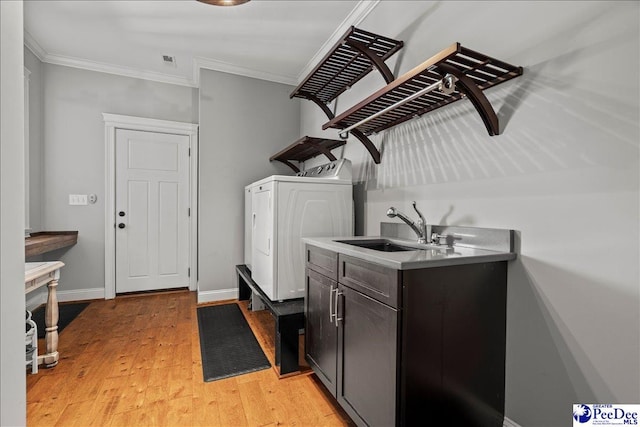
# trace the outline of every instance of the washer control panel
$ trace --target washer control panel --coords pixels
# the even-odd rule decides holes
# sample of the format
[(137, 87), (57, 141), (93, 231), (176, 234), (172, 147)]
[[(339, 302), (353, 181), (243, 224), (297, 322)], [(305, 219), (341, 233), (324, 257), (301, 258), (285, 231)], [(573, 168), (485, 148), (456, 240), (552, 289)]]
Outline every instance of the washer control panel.
[(296, 176), (304, 177), (323, 178), (351, 179), (351, 162), (347, 159), (340, 159), (325, 164), (309, 168), (296, 173)]

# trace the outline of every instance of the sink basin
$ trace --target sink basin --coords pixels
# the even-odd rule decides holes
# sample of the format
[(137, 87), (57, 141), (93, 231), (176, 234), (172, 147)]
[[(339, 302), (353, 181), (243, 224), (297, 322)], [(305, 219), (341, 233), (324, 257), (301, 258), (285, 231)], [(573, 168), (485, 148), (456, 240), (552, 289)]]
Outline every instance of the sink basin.
[(368, 240), (336, 240), (336, 242), (341, 243), (347, 244), (373, 250), (387, 252), (412, 251), (417, 251), (423, 248), (418, 248), (400, 245), (385, 239), (370, 239)]

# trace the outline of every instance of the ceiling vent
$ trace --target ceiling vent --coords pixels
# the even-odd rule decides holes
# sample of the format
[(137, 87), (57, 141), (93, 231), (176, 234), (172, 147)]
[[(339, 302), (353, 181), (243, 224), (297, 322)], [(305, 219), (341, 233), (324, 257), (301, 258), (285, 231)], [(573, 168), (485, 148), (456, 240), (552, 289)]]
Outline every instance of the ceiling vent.
[(162, 55), (163, 61), (165, 64), (166, 65), (167, 65), (175, 67), (176, 65), (176, 61), (174, 56), (166, 55)]

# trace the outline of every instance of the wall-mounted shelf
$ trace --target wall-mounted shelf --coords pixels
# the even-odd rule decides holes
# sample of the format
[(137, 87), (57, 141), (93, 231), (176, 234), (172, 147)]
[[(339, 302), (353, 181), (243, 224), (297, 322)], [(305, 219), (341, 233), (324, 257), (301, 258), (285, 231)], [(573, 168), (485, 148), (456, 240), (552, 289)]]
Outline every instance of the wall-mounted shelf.
[(295, 161), (302, 162), (319, 155), (324, 154), (331, 162), (337, 159), (330, 151), (345, 144), (347, 141), (322, 138), (317, 138), (304, 136), (292, 144), (270, 158), (270, 161), (279, 161), (285, 164), (291, 168), (296, 172), (300, 171), (298, 167), (290, 162)]
[[(296, 97), (312, 101), (322, 109), (329, 119), (333, 119), (334, 115), (327, 105), (345, 91), (375, 68), (379, 71), (387, 84), (394, 80), (393, 74), (384, 62), (403, 47), (403, 42), (388, 38), (356, 28), (352, 26), (320, 62), (290, 95), (291, 98)], [(367, 136), (356, 130), (352, 134), (362, 142), (366, 148), (370, 152), (376, 163), (380, 163), (380, 156), (378, 151)]]
[(315, 102), (319, 101), (324, 105), (332, 101), (375, 68), (380, 71), (387, 83), (393, 82), (394, 76), (384, 62), (403, 47), (403, 42), (384, 37), (356, 28), (352, 26), (321, 61), (290, 95), (291, 98), (296, 97), (307, 99)]
[[(419, 116), (456, 101), (464, 97), (468, 97), (482, 118), (489, 135), (499, 135), (498, 117), (482, 91), (521, 75), (523, 71), (522, 67), (514, 66), (463, 47), (459, 43), (455, 43), (389, 84), (361, 102), (323, 125), (323, 129), (332, 128), (359, 132), (368, 135), (390, 128), (414, 117)], [(449, 91), (442, 88), (441, 83), (445, 78), (455, 82), (455, 89)]]
[(77, 243), (78, 231), (49, 231), (47, 232), (36, 232), (25, 238), (25, 257), (35, 256), (55, 250), (75, 245)]

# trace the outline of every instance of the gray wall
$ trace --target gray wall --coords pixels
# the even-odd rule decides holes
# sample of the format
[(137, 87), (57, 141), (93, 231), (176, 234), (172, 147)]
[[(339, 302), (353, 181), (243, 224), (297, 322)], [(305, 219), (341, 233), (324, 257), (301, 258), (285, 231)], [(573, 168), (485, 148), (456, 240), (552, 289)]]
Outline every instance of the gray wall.
[(44, 167), (43, 158), (44, 147), (43, 142), (43, 121), (44, 113), (43, 109), (44, 105), (43, 94), (43, 64), (30, 50), (24, 47), (24, 57), (25, 67), (30, 71), (29, 82), (29, 139), (28, 143), (29, 149), (29, 189), (28, 193), (29, 199), (29, 226), (32, 232), (42, 231), (42, 208), (43, 168)]
[[(78, 245), (47, 254), (46, 258), (59, 259), (65, 263), (58, 291), (104, 290), (104, 217), (105, 157), (104, 124), (102, 112), (193, 123), (197, 121), (197, 89), (48, 64), (44, 64), (44, 140), (42, 204), (43, 209), (42, 228), (46, 230), (79, 230)], [(97, 204), (84, 206), (68, 206), (68, 194), (86, 194), (97, 193), (98, 199)]]
[[(374, 166), (358, 140), (349, 141), (343, 153), (356, 164), (355, 176), (366, 183), (365, 234), (376, 235), (390, 205), (411, 214), (410, 202), (415, 199), (430, 223), (516, 229), (521, 237), (521, 255), (509, 268), (506, 394), (506, 415), (523, 426), (567, 426), (573, 403), (623, 403), (640, 401), (639, 208), (639, 18), (638, 2), (381, 2), (359, 27), (405, 41), (405, 48), (389, 64), (402, 74), (454, 42), (525, 68), (525, 75), (487, 92), (504, 128), (502, 135), (489, 138), (480, 119), (468, 101), (461, 101), (372, 138), (378, 146), (383, 145), (382, 163)], [(340, 113), (384, 85), (379, 75), (370, 75), (337, 100)], [(308, 102), (302, 105), (302, 133), (317, 132), (326, 119), (316, 106)]]
[(26, 395), (24, 337), (24, 235), (24, 137), (23, 46), (23, 2), (0, 2), (0, 206), (0, 426), (15, 426), (26, 425)]
[(215, 71), (201, 70), (200, 81), (199, 209), (199, 272), (198, 281), (199, 301), (205, 301), (235, 298), (237, 287), (234, 266), (243, 263), (244, 245), (244, 186), (264, 177), (278, 173), (291, 174), (291, 169), (277, 162), (269, 163), (269, 157), (299, 138), (300, 110), (298, 101), (288, 99), (293, 88), (289, 86)]

